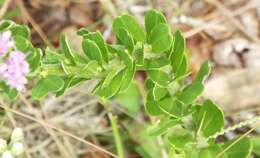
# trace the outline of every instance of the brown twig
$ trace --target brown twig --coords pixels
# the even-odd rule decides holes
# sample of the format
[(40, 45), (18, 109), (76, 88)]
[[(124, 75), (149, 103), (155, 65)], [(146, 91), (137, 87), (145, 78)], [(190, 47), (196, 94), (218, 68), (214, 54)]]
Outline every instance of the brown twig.
[[(196, 34), (201, 32), (206, 29), (225, 21), (228, 18), (226, 17), (219, 18), (215, 17), (218, 20), (213, 20), (209, 22), (208, 23), (195, 28), (191, 30), (184, 33), (184, 36), (187, 38), (191, 37)], [(230, 17), (234, 17), (238, 16), (243, 13), (247, 11), (256, 7), (253, 3), (250, 3), (236, 10), (232, 13), (231, 13)]]
[(6, 0), (0, 10), (0, 19), (2, 19), (2, 18), (6, 12), (12, 0)]
[(15, 0), (15, 2), (18, 7), (21, 11), (21, 13), (29, 22), (32, 26), (42, 39), (46, 45), (52, 48), (53, 47), (51, 43), (48, 39), (48, 38), (42, 30), (41, 28), (31, 16), (27, 10), (24, 5), (23, 0)]
[[(49, 127), (44, 126), (45, 129), (49, 134), (52, 138), (56, 144), (58, 148), (59, 149), (61, 154), (66, 158), (70, 158), (71, 157), (70, 155), (67, 151), (63, 145), (60, 141), (59, 139), (53, 130), (48, 128)], [(33, 108), (30, 102), (28, 102), (28, 100), (22, 95), (20, 95), (20, 99), (22, 100), (24, 104), (30, 108)], [(40, 117), (35, 116), (39, 119)]]
[(231, 11), (226, 7), (219, 2), (215, 0), (206, 0), (206, 1), (215, 6), (220, 10), (223, 15), (227, 17), (232, 24), (242, 33), (250, 39), (259, 45), (260, 45), (260, 41), (258, 37), (247, 32), (244, 27), (241, 23), (241, 22), (234, 18), (234, 17)]

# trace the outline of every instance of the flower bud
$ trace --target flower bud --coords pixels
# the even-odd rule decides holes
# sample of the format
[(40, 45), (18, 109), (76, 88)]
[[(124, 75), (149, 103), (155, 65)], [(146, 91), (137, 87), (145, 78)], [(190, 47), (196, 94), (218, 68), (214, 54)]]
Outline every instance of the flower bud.
[(6, 140), (0, 138), (0, 154), (4, 152), (6, 150), (7, 146), (7, 144)]
[(23, 132), (21, 128), (15, 128), (12, 133), (11, 138), (11, 142), (14, 142), (12, 143), (17, 142), (18, 142), (22, 140), (23, 138)]
[(13, 156), (11, 152), (7, 150), (2, 154), (2, 157), (0, 158), (13, 158)]
[(16, 156), (21, 155), (24, 151), (24, 147), (22, 143), (20, 142), (16, 143), (15, 142), (12, 146), (11, 150), (13, 155)]

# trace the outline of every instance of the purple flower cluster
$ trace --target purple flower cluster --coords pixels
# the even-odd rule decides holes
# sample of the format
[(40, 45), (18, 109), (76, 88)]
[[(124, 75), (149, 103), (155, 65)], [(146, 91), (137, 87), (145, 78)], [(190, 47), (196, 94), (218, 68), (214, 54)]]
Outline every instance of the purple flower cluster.
[(11, 52), (8, 52), (10, 47), (11, 49), (14, 45), (12, 44), (14, 43), (11, 38), (11, 34), (7, 32), (5, 32), (0, 35), (0, 58), (2, 61), (1, 57), (5, 54), (8, 53), (7, 59), (0, 63), (0, 80), (4, 80), (8, 86), (9, 85), (12, 89), (13, 88), (19, 91), (25, 90), (24, 89), (27, 82), (26, 76), (29, 72), (29, 66), (26, 60), (26, 58), (25, 54), (21, 52), (16, 50), (12, 50)]

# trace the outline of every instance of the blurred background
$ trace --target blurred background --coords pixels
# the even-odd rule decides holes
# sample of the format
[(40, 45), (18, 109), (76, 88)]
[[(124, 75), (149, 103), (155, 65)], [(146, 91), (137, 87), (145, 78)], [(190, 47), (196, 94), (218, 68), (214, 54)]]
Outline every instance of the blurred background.
[[(108, 42), (114, 42), (114, 37), (112, 31), (112, 21), (118, 14), (129, 13), (142, 22), (146, 11), (152, 8), (158, 9), (164, 13), (172, 27), (173, 32), (178, 29), (182, 30), (187, 40), (190, 61), (191, 77), (195, 75), (204, 60), (209, 59), (213, 66), (213, 71), (206, 83), (206, 89), (202, 97), (210, 98), (219, 104), (224, 110), (227, 116), (226, 126), (231, 126), (239, 122), (252, 118), (260, 113), (260, 0), (128, 0), (0, 0), (0, 19), (12, 19), (18, 23), (30, 25), (32, 33), (32, 41), (34, 45), (42, 48), (48, 47), (58, 47), (59, 35), (64, 32), (71, 42), (72, 47), (76, 50), (81, 50), (81, 39), (75, 34), (77, 29), (85, 27), (91, 30), (100, 30)], [(30, 91), (20, 96), (19, 102), (11, 106), (28, 115), (42, 119), (56, 126), (72, 133), (83, 139), (90, 141), (115, 153), (115, 146), (106, 110), (98, 103), (98, 99), (90, 94), (94, 81), (78, 86), (69, 91), (62, 97), (57, 98), (51, 95), (40, 102), (31, 101)], [(113, 110), (120, 120), (119, 125), (125, 151), (129, 158), (160, 158), (163, 153), (162, 140), (146, 136), (146, 127), (150, 124), (150, 120), (145, 113), (142, 101), (142, 90), (138, 87), (143, 78), (143, 74), (137, 73), (135, 77), (137, 81), (133, 83), (127, 93), (116, 96), (113, 102)], [(27, 148), (25, 157), (32, 158), (110, 158), (106, 154), (74, 139), (68, 137), (41, 124), (13, 114), (12, 119), (4, 118), (6, 122), (4, 126), (0, 131), (1, 136), (7, 137), (14, 125), (24, 128), (25, 133), (25, 141)], [(219, 140), (231, 139), (249, 130), (253, 126), (257, 129), (251, 134), (260, 135), (260, 126), (256, 124), (241, 128), (222, 136)]]

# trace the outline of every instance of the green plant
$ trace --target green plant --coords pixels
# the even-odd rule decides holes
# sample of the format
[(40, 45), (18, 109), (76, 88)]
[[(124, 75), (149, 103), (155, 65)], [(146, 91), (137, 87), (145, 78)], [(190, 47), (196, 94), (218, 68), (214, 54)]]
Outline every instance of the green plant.
[[(204, 100), (197, 101), (204, 89), (204, 81), (210, 72), (210, 63), (206, 61), (202, 65), (195, 79), (187, 84), (184, 82), (190, 73), (188, 69), (188, 57), (185, 39), (180, 31), (172, 33), (171, 29), (162, 13), (155, 10), (149, 10), (145, 16), (145, 30), (131, 15), (123, 15), (116, 18), (113, 23), (113, 30), (117, 40), (116, 44), (109, 44), (105, 42), (102, 35), (99, 31), (91, 32), (84, 28), (80, 29), (77, 34), (82, 37), (82, 47), (83, 53), (76, 52), (72, 49), (65, 35), (62, 35), (60, 39), (60, 49), (56, 51), (49, 48), (45, 48), (44, 56), (40, 49), (34, 48), (29, 41), (29, 32), (26, 26), (15, 24), (9, 21), (3, 21), (0, 25), (0, 32), (11, 30), (13, 39), (17, 43), (15, 48), (23, 52), (27, 52), (27, 61), (30, 67), (31, 72), (27, 75), (29, 79), (36, 79), (39, 81), (32, 87), (32, 98), (39, 99), (45, 96), (49, 93), (55, 93), (57, 97), (63, 95), (66, 90), (76, 85), (89, 80), (98, 80), (98, 83), (93, 90), (93, 93), (100, 97), (107, 110), (111, 111), (107, 101), (118, 94), (126, 92), (132, 82), (137, 71), (143, 71), (148, 75), (145, 82), (146, 96), (145, 106), (147, 113), (151, 116), (155, 116), (159, 119), (153, 126), (149, 128), (147, 134), (154, 136), (160, 136), (165, 138), (165, 148), (169, 153), (169, 157), (175, 158), (179, 157), (190, 158), (210, 158), (214, 157), (223, 158), (245, 158), (250, 156), (253, 147), (250, 139), (244, 136), (224, 143), (217, 143), (215, 139), (223, 131), (224, 123), (224, 115), (222, 110), (213, 102), (209, 100)], [(112, 123), (114, 133), (119, 157), (124, 157), (120, 136), (114, 115), (109, 112), (109, 117)], [(13, 100), (18, 94), (17, 89), (11, 88), (3, 81), (1, 85), (2, 91)]]

